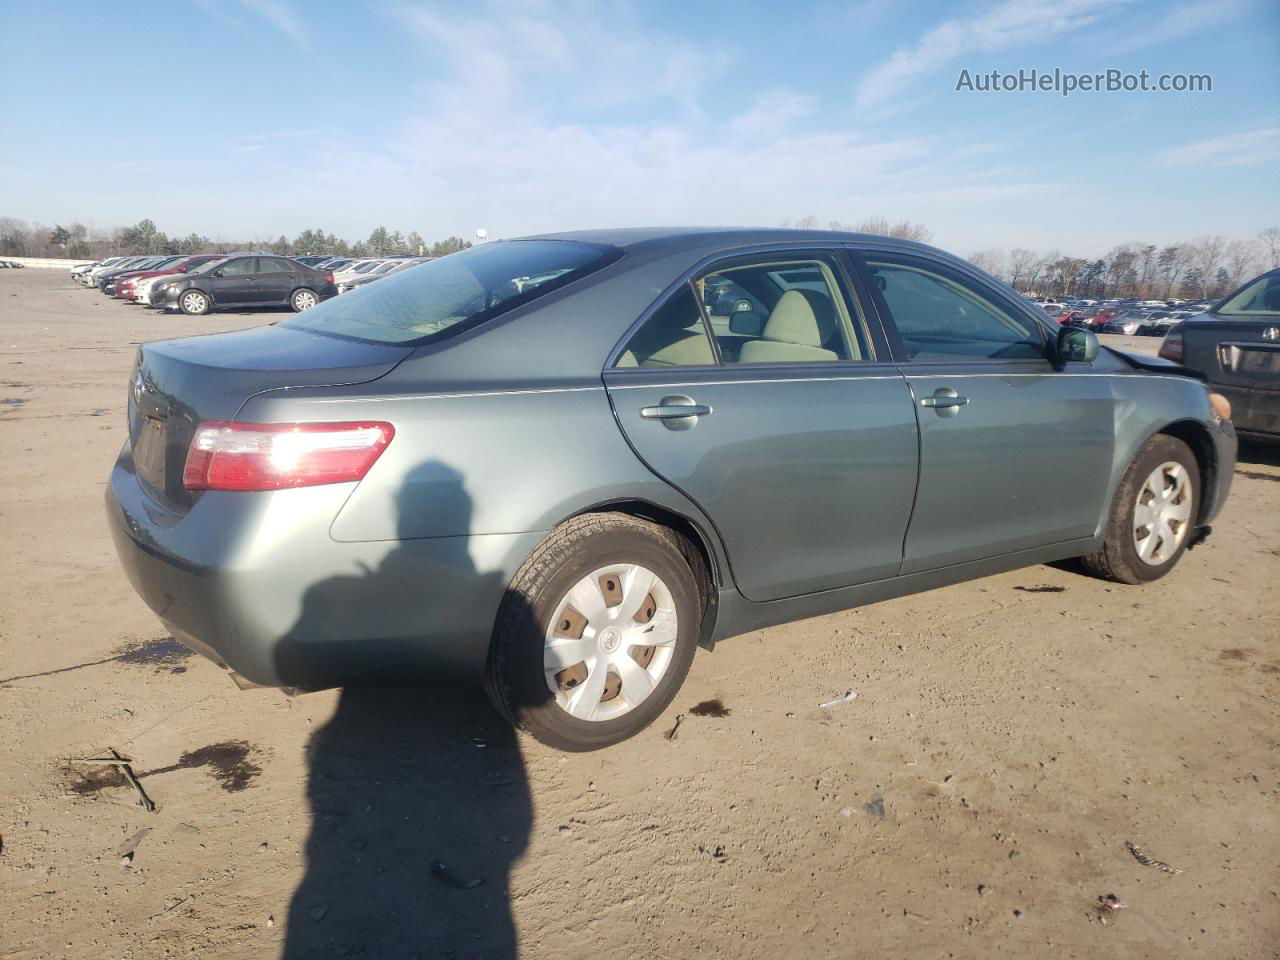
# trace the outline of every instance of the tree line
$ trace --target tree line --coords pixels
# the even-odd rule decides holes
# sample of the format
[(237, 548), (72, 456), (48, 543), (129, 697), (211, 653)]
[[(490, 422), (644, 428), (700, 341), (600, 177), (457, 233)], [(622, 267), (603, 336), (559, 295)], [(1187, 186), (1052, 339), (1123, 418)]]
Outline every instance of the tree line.
[(374, 229), (367, 239), (351, 242), (320, 229), (306, 229), (292, 239), (282, 234), (275, 239), (259, 237), (245, 240), (215, 240), (194, 232), (184, 237), (170, 237), (148, 218), (126, 227), (92, 229), (79, 222), (49, 226), (11, 218), (0, 218), (0, 254), (13, 256), (73, 258), (90, 260), (128, 254), (179, 254), (224, 253), (242, 250), (260, 250), (288, 256), (314, 254), (357, 256), (426, 255), (440, 256), (470, 247), (472, 243), (455, 236), (428, 242), (415, 230), (407, 234), (381, 226)]
[(1186, 242), (1161, 246), (1139, 242), (1118, 245), (1101, 258), (1087, 258), (1065, 255), (1057, 249), (1043, 254), (1025, 248), (977, 250), (967, 257), (970, 262), (1028, 295), (1098, 298), (1152, 298), (1215, 299), (1223, 296), (1263, 271), (1280, 267), (1280, 228), (1271, 227), (1250, 238), (1229, 240), (1219, 235), (1208, 235)]

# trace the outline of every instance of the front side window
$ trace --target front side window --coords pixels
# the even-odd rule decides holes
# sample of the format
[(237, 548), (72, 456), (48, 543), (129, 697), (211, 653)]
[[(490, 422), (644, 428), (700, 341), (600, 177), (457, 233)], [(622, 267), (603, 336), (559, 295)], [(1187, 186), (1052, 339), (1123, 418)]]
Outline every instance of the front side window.
[(1043, 359), (1042, 336), (1033, 321), (1005, 309), (977, 291), (970, 280), (942, 266), (881, 254), (868, 254), (867, 265), (872, 280), (878, 288), (911, 359), (921, 361), (959, 359)]
[(403, 344), (419, 341), (450, 329), (478, 323), (529, 302), (592, 273), (615, 261), (622, 253), (615, 247), (565, 240), (520, 240), (492, 242), (428, 261), (417, 268), (398, 272), (371, 286), (358, 297), (332, 298), (283, 322), (285, 326), (377, 342)]
[(224, 277), (248, 275), (257, 272), (257, 258), (248, 257), (229, 261), (222, 265), (221, 272)]

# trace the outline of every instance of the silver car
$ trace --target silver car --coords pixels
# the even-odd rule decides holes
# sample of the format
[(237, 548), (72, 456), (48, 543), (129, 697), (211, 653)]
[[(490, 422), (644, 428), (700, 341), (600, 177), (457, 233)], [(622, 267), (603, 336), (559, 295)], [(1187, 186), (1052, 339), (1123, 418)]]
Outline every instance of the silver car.
[(178, 639), (227, 667), (241, 683), (307, 688), (447, 674), (481, 678), (500, 712), (547, 743), (574, 751), (612, 744), (646, 727), (675, 696), (696, 650), (735, 634), (1035, 563), (1080, 556), (1091, 571), (1131, 585), (1157, 579), (1205, 534), (1227, 495), (1237, 447), (1227, 402), (1171, 362), (1101, 348), (1090, 331), (1059, 327), (1015, 292), (960, 260), (919, 243), (809, 230), (604, 230), (492, 243), (431, 261), (268, 327), (143, 345), (128, 393), (129, 440), (112, 471), (107, 502), (118, 552), (134, 587)]

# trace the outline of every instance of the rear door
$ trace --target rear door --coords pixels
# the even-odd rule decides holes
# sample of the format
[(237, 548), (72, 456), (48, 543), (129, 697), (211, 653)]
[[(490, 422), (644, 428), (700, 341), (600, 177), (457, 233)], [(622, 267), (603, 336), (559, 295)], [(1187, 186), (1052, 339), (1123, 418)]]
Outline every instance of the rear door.
[(1092, 364), (1072, 363), (1059, 370), (1050, 362), (1046, 332), (1022, 307), (986, 281), (942, 260), (887, 251), (867, 251), (861, 262), (870, 295), (881, 314), (913, 396), (920, 433), (920, 479), (900, 572), (907, 574), (1094, 535), (1107, 495), (1114, 448), (1115, 405), (1110, 378), (1094, 372)]
[[(917, 477), (917, 424), (904, 376), (887, 357), (883, 336), (850, 298), (842, 256), (825, 250), (759, 253), (718, 263), (674, 288), (621, 345), (604, 377), (618, 421), (635, 451), (650, 468), (693, 500), (714, 523), (726, 548), (736, 585), (749, 600), (767, 601), (892, 577), (898, 570)], [(734, 324), (728, 320), (739, 301), (752, 306), (737, 313), (767, 313), (765, 320)], [(705, 305), (717, 307), (714, 328)], [(808, 289), (796, 288), (797, 276), (808, 280)]]
[(256, 275), (256, 301), (265, 304), (285, 304), (291, 292), (299, 283), (299, 275), (303, 272), (298, 264), (281, 258), (262, 257), (258, 259), (258, 271)]

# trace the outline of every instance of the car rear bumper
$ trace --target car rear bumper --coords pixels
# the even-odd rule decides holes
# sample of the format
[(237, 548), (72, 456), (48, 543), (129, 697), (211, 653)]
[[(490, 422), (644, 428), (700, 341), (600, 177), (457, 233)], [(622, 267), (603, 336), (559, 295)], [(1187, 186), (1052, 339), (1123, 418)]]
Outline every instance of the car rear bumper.
[(1237, 431), (1244, 434), (1268, 437), (1280, 437), (1280, 390), (1234, 386), (1212, 383), (1213, 390), (1226, 396), (1232, 407), (1232, 420)]
[(356, 682), (450, 674), (478, 676), (483, 667), (495, 617), (512, 572), (542, 537), (535, 533), (344, 543), (332, 540), (328, 528), (355, 485), (345, 484), (258, 493), (206, 492), (185, 515), (175, 514), (157, 502), (138, 482), (127, 447), (114, 467), (105, 498), (115, 548), (132, 587), (178, 640), (253, 684), (318, 689)]

